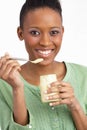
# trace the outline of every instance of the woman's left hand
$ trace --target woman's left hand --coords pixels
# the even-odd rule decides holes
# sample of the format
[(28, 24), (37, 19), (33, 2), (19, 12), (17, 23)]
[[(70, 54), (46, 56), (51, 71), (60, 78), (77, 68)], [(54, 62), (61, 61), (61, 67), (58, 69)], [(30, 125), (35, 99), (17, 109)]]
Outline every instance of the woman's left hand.
[[(71, 84), (64, 82), (57, 82), (59, 81), (55, 82), (51, 84), (50, 85), (48, 88), (47, 93), (48, 95), (46, 99), (49, 100), (54, 100), (56, 101), (51, 101), (49, 105), (51, 106), (55, 106), (61, 104), (65, 104), (69, 107), (71, 108), (72, 107), (76, 104), (74, 103), (77, 103), (76, 96), (75, 98), (73, 87), (72, 88)], [(55, 94), (50, 94), (53, 93)]]

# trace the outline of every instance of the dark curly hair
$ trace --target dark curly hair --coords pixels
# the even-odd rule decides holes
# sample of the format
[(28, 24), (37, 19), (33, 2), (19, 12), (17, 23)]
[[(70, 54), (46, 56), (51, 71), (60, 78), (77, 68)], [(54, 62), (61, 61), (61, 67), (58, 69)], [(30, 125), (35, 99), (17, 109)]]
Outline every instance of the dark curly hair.
[(59, 0), (26, 0), (26, 1), (23, 5), (20, 12), (20, 27), (23, 28), (23, 24), (25, 15), (30, 11), (35, 9), (44, 7), (48, 7), (54, 10), (60, 14), (62, 20), (62, 10), (61, 5)]

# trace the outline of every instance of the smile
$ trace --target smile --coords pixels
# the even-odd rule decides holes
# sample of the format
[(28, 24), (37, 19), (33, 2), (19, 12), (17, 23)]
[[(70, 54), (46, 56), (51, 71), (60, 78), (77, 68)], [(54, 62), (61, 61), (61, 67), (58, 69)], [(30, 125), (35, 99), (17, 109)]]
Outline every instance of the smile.
[(49, 50), (41, 51), (43, 50), (38, 50), (38, 52), (44, 55), (47, 55), (51, 53), (52, 51), (53, 50)]
[(54, 49), (46, 50), (40, 50), (38, 49), (37, 51), (40, 56), (43, 57), (47, 57), (51, 55)]

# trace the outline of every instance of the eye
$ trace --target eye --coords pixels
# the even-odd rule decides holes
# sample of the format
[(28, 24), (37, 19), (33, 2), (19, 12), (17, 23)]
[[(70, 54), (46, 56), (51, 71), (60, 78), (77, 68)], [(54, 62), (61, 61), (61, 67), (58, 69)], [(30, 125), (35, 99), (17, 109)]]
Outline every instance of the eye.
[(50, 33), (51, 36), (54, 36), (60, 34), (60, 31), (58, 30), (52, 30)]
[(40, 32), (35, 30), (31, 30), (33, 31), (30, 31), (30, 34), (34, 36), (36, 36), (40, 35)]

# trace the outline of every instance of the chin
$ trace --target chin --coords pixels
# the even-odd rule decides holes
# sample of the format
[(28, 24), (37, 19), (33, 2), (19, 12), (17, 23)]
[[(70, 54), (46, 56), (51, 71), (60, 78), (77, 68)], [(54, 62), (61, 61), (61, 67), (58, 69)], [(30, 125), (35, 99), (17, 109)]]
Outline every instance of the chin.
[(43, 62), (39, 63), (39, 64), (43, 66), (47, 66), (53, 63), (55, 61), (53, 60), (54, 61), (48, 60), (44, 60)]

